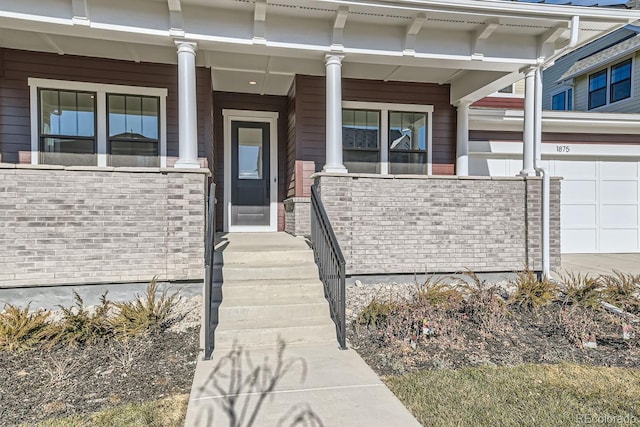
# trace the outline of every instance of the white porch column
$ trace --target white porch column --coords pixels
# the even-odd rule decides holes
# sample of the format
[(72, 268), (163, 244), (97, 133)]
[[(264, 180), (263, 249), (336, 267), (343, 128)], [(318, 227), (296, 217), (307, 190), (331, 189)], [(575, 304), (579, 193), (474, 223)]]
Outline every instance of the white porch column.
[(197, 140), (197, 114), (196, 91), (196, 70), (195, 66), (196, 48), (196, 43), (181, 41), (176, 41), (178, 56), (178, 85), (179, 127), (179, 158), (174, 167), (183, 168), (199, 168)]
[(348, 171), (343, 164), (342, 129), (342, 100), (341, 77), (341, 62), (344, 56), (329, 54), (325, 57), (326, 71), (326, 163), (322, 171), (329, 172), (345, 173)]
[(468, 176), (469, 173), (468, 168), (469, 136), (469, 108), (471, 103), (467, 101), (460, 101), (457, 105), (457, 133), (456, 166), (456, 175), (461, 176)]
[(535, 110), (535, 93), (536, 69), (532, 67), (526, 70), (525, 79), (525, 96), (524, 117), (523, 146), (523, 168), (520, 173), (521, 176), (531, 176), (535, 175), (534, 162), (535, 138), (535, 121), (536, 117)]
[(534, 143), (535, 166), (540, 167), (542, 152), (542, 119), (543, 87), (542, 72), (541, 68), (537, 68), (535, 74), (535, 120)]

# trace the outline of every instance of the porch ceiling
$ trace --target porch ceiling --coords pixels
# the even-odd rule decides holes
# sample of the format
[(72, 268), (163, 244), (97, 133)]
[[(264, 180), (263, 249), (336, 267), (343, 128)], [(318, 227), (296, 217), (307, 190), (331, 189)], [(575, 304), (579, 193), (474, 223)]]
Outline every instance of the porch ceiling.
[(0, 46), (4, 47), (148, 62), (176, 63), (174, 39), (187, 39), (198, 43), (197, 64), (211, 67), (215, 90), (285, 95), (295, 74), (324, 75), (323, 57), (328, 51), (345, 54), (343, 76), (356, 78), (444, 83), (452, 83), (457, 99), (479, 98), (517, 80), (522, 67), (537, 64), (568, 43), (570, 17), (581, 16), (579, 45), (640, 17), (640, 11), (599, 9), (484, 0), (439, 0), (429, 1), (407, 0), (279, 0), (275, 2), (264, 0), (95, 0), (88, 2), (65, 0), (0, 0)]

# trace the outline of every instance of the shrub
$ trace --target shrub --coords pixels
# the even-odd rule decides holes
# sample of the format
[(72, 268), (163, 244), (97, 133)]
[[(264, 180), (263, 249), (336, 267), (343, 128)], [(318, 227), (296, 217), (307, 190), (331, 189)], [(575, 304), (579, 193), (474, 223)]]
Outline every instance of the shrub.
[(159, 297), (157, 296), (158, 290), (157, 277), (154, 277), (147, 287), (144, 297), (137, 295), (135, 301), (131, 302), (116, 302), (114, 304), (118, 310), (115, 316), (111, 320), (111, 324), (114, 330), (117, 334), (125, 337), (150, 332), (157, 332), (165, 327), (170, 314), (178, 298), (178, 292), (168, 295), (166, 290), (162, 291)]
[(433, 281), (429, 279), (423, 284), (418, 286), (415, 297), (417, 304), (427, 304), (435, 307), (440, 306), (449, 309), (460, 306), (462, 299), (462, 295), (457, 288), (442, 283), (438, 281)]
[(593, 309), (598, 309), (601, 307), (602, 293), (602, 284), (598, 278), (591, 277), (587, 274), (583, 275), (579, 273), (577, 275), (571, 272), (561, 276), (560, 281), (564, 287), (561, 291), (562, 296), (561, 301), (566, 305), (580, 305), (586, 308)]
[(47, 346), (52, 347), (58, 344), (64, 344), (75, 347), (81, 344), (94, 343), (106, 340), (112, 333), (109, 323), (109, 313), (111, 306), (111, 302), (106, 299), (107, 291), (100, 298), (100, 304), (96, 307), (94, 311), (89, 311), (84, 305), (84, 301), (77, 292), (74, 291), (75, 305), (71, 307), (67, 307), (59, 306), (62, 311), (62, 320), (51, 323), (47, 328), (40, 333), (40, 338), (44, 339), (48, 341)]
[(47, 320), (50, 313), (40, 309), (33, 313), (29, 313), (29, 306), (22, 309), (8, 303), (4, 308), (4, 311), (0, 313), (0, 350), (8, 350), (10, 351), (27, 349), (39, 342), (39, 334), (49, 326)]
[(488, 285), (485, 280), (481, 280), (473, 271), (469, 271), (463, 274), (471, 279), (471, 283), (465, 283), (461, 286), (465, 289), (465, 295), (466, 299), (464, 303), (463, 312), (473, 321), (479, 325), (487, 332), (501, 332), (503, 328), (503, 322), (507, 312), (505, 299), (501, 295), (501, 290), (498, 286), (492, 285)]
[(386, 323), (391, 314), (398, 309), (398, 303), (391, 301), (384, 301), (374, 298), (360, 313), (355, 322), (360, 325), (371, 326), (380, 326)]
[(600, 278), (603, 288), (602, 294), (605, 301), (609, 303), (617, 306), (625, 310), (635, 312), (640, 312), (640, 275), (635, 275), (614, 271), (614, 275), (602, 275)]
[(517, 279), (512, 283), (517, 287), (514, 293), (511, 297), (509, 303), (517, 306), (531, 310), (536, 310), (552, 303), (557, 297), (559, 290), (557, 285), (546, 277), (539, 281), (534, 272), (528, 269), (524, 271), (517, 273)]

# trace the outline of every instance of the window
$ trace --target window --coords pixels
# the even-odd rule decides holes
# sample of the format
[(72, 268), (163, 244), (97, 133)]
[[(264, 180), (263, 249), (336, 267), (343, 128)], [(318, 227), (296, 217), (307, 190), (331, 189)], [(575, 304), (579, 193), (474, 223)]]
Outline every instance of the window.
[(552, 110), (561, 111), (569, 111), (573, 110), (573, 89), (569, 88), (552, 96)]
[(342, 131), (343, 139), (343, 162), (348, 171), (355, 173), (379, 173), (380, 151), (380, 111), (365, 110), (343, 109), (343, 127)]
[(589, 109), (597, 108), (606, 104), (607, 102), (607, 70), (604, 70), (595, 74), (594, 74), (589, 77)]
[(34, 78), (29, 78), (31, 110), (31, 163), (92, 166), (166, 166), (166, 130), (165, 126), (167, 89), (90, 83)]
[(617, 102), (631, 97), (632, 83), (632, 60), (629, 59), (612, 66), (608, 69), (602, 70), (589, 76), (589, 99), (588, 109), (598, 108), (607, 104)]
[(513, 84), (499, 90), (498, 93), (505, 94), (511, 94), (515, 93), (515, 88)]
[(159, 166), (158, 158), (159, 152), (159, 97), (152, 97), (108, 94), (108, 125), (110, 164), (114, 166)]
[(427, 106), (356, 102), (344, 101), (343, 106), (343, 162), (348, 171), (354, 173), (431, 174), (431, 125), (433, 106)]
[(427, 115), (423, 113), (393, 112), (389, 112), (389, 153), (390, 173), (395, 174), (427, 174)]
[(43, 163), (65, 165), (94, 165), (96, 162), (95, 93), (48, 89), (40, 89), (39, 94), (39, 101), (40, 111), (38, 123), (39, 127), (39, 148)]
[(632, 65), (630, 59), (628, 60), (616, 65), (611, 68), (611, 79), (610, 98), (610, 102), (614, 102), (631, 97), (631, 71)]

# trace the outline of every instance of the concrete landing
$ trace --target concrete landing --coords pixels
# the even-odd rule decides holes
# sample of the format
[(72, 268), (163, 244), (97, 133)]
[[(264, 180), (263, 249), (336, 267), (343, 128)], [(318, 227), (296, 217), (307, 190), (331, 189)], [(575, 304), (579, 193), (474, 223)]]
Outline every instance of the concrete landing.
[(245, 423), (249, 418), (261, 396), (265, 398), (256, 416), (254, 426), (286, 426), (297, 425), (335, 427), (385, 427), (394, 426), (411, 427), (420, 425), (409, 412), (354, 350), (340, 350), (335, 343), (289, 345), (284, 349), (283, 360), (285, 364), (291, 364), (289, 370), (283, 374), (271, 391), (264, 393), (268, 389), (267, 382), (260, 380), (257, 386), (234, 387), (231, 383), (231, 375), (234, 371), (237, 384), (262, 367), (261, 372), (276, 370), (277, 347), (254, 347), (236, 354), (242, 362), (234, 365), (229, 357), (230, 351), (214, 352), (213, 361), (198, 361), (187, 414), (185, 426), (233, 426), (231, 420), (240, 417), (243, 407), (246, 403), (248, 408)]
[(567, 271), (575, 273), (588, 274), (591, 276), (597, 276), (601, 274), (611, 274), (615, 270), (625, 273), (640, 274), (640, 253), (627, 253), (625, 254), (562, 254), (562, 266), (560, 273)]

